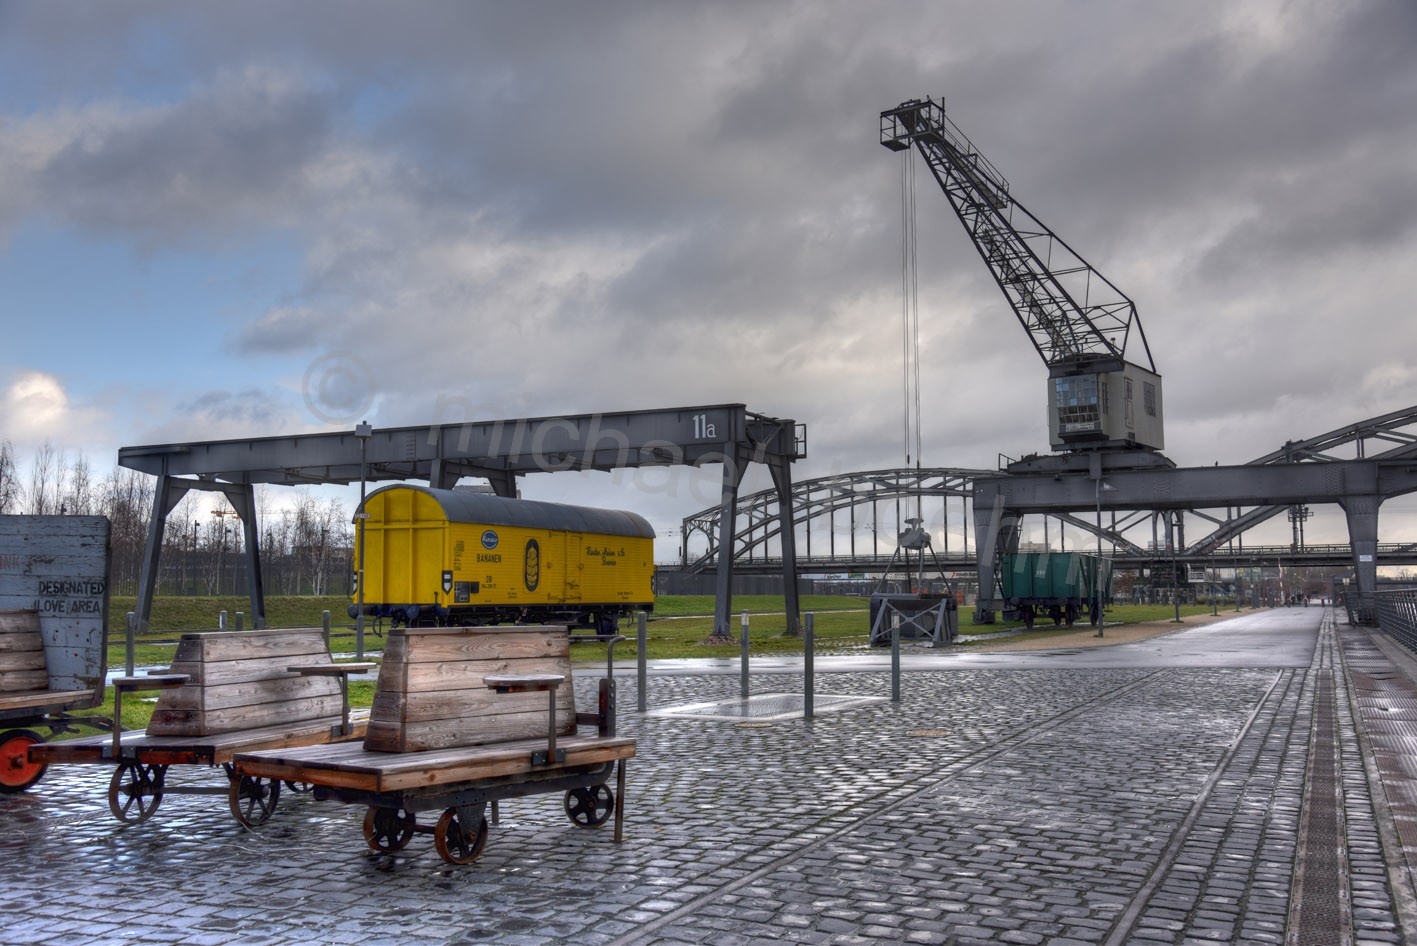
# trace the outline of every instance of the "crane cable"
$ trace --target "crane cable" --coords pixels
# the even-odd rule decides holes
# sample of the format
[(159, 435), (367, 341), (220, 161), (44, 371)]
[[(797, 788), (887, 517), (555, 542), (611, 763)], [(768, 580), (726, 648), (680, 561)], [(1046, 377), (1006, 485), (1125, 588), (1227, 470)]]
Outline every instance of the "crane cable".
[(901, 201), (902, 215), (902, 324), (903, 331), (904, 445), (906, 468), (910, 467), (913, 457), (916, 468), (920, 468), (922, 445), (922, 404), (919, 355), (919, 310), (917, 256), (915, 163), (911, 160), (910, 148), (902, 151)]

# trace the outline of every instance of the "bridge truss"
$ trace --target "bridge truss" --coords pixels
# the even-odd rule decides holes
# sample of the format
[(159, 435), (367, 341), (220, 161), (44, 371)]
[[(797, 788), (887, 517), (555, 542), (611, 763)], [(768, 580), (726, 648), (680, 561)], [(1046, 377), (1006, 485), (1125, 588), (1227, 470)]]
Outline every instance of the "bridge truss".
[[(934, 537), (936, 553), (948, 567), (977, 568), (978, 531), (973, 513), (975, 481), (1008, 478), (1005, 471), (960, 468), (880, 469), (797, 481), (791, 490), (797, 566), (816, 571), (880, 572), (890, 560), (905, 519), (917, 515)], [(1136, 565), (1164, 558), (1208, 562), (1221, 567), (1282, 560), (1287, 564), (1335, 565), (1353, 561), (1350, 545), (1308, 544), (1297, 526), (1290, 546), (1245, 544), (1244, 533), (1288, 511), (1292, 521), (1302, 523), (1302, 504), (1238, 505), (1227, 507), (1109, 510), (1099, 529), (1097, 519), (1071, 504), (1042, 512), (1044, 544), (1065, 549), (1069, 531), (1088, 537), (1078, 549), (1091, 552), (1100, 534), (1105, 552), (1123, 565)], [(1391, 462), (1417, 458), (1417, 410), (1417, 405), (1284, 445), (1245, 464), (1249, 467), (1344, 463), (1355, 460)], [(732, 544), (734, 561), (741, 571), (771, 571), (781, 560), (782, 515), (775, 489), (740, 497)], [(680, 567), (693, 574), (716, 566), (723, 529), (717, 505), (682, 520)], [(1383, 543), (1375, 551), (1384, 565), (1417, 563), (1417, 543)], [(1187, 543), (1184, 538), (1187, 521), (1211, 527), (1201, 537)], [(1174, 534), (1165, 521), (1168, 515), (1182, 523)]]

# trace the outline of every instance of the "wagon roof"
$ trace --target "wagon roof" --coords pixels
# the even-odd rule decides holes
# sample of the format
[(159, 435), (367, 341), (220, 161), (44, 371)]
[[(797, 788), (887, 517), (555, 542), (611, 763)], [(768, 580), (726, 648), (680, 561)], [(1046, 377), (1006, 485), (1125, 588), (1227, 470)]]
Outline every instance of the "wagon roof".
[(412, 490), (425, 493), (437, 501), (450, 522), (516, 527), (650, 538), (655, 536), (655, 530), (644, 517), (632, 512), (499, 497), (491, 494), (439, 489), (409, 484), (395, 484), (372, 491), (366, 501), (383, 492), (394, 490)]

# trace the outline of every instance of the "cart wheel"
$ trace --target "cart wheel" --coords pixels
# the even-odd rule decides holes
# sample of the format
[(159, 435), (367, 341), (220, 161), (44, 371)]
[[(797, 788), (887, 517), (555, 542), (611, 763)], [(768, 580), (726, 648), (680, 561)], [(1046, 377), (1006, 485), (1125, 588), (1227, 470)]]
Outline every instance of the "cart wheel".
[(254, 827), (266, 823), (274, 813), (279, 801), (281, 785), (279, 780), (246, 775), (231, 777), (228, 793), (228, 799), (231, 812), (238, 822), (247, 827)]
[(304, 782), (285, 780), (283, 781), (284, 789), (295, 794), (310, 794), (313, 790), (313, 784)]
[(163, 797), (162, 791), (167, 766), (157, 764), (149, 765), (133, 762), (125, 762), (117, 766), (110, 781), (108, 796), (110, 810), (118, 820), (130, 823), (138, 823), (152, 815), (158, 809)]
[(464, 865), (472, 862), (480, 855), (484, 848), (488, 837), (488, 824), (485, 817), (479, 817), (477, 828), (473, 836), (468, 836), (455, 808), (448, 808), (441, 816), (435, 827), (434, 834), (435, 846), (442, 859), (451, 864)]
[(28, 752), (29, 746), (44, 742), (42, 736), (30, 730), (15, 730), (0, 736), (0, 793), (10, 794), (22, 792), (38, 782), (47, 770), (47, 764), (30, 762)]
[(613, 812), (615, 807), (615, 798), (608, 786), (602, 783), (594, 786), (574, 788), (566, 792), (564, 802), (565, 810), (571, 821), (579, 827), (589, 829), (599, 827), (605, 823)]
[(416, 815), (390, 808), (371, 807), (367, 810), (363, 825), (364, 837), (371, 848), (379, 852), (390, 853), (403, 849), (409, 842), (415, 830)]

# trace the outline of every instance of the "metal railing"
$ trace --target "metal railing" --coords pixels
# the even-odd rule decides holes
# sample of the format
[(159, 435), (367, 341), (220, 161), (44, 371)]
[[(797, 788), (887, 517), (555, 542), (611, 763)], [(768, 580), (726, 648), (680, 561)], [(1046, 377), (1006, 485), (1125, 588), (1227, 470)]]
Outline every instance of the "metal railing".
[(1417, 652), (1417, 590), (1403, 590), (1383, 591), (1361, 596), (1351, 595), (1347, 603), (1350, 622), (1364, 624), (1376, 624), (1387, 634), (1410, 651)]

